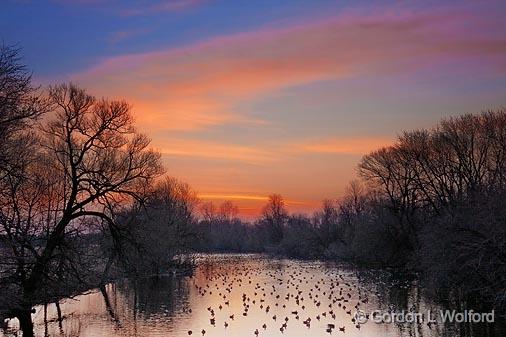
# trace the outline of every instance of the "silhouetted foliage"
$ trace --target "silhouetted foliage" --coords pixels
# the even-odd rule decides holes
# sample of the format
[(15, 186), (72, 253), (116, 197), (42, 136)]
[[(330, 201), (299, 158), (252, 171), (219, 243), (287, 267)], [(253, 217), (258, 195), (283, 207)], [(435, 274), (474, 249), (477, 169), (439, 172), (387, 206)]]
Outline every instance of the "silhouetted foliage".
[[(148, 192), (144, 200), (137, 202), (117, 219), (121, 226), (129, 235), (122, 240), (123, 248), (119, 262), (123, 264), (128, 271), (137, 274), (157, 274), (173, 266), (187, 261), (184, 255), (191, 252), (197, 238), (196, 225), (196, 209), (199, 202), (196, 193), (187, 184), (170, 177), (166, 177), (154, 186), (153, 190)], [(104, 249), (104, 254), (112, 250), (107, 245)]]
[[(487, 303), (497, 309), (506, 308), (506, 218), (504, 212), (506, 207), (506, 112), (504, 109), (475, 115), (465, 115), (443, 120), (434, 128), (404, 132), (393, 145), (385, 147), (364, 156), (359, 166), (361, 181), (351, 182), (345, 194), (340, 200), (324, 200), (322, 208), (311, 217), (288, 214), (281, 195), (272, 195), (255, 224), (258, 232), (248, 231), (248, 242), (256, 241), (261, 244), (254, 249), (299, 258), (322, 258), (343, 260), (380, 267), (395, 267), (421, 272), (423, 278), (435, 293), (446, 298), (458, 295), (462, 301)], [(220, 238), (227, 237), (231, 230), (213, 234)], [(234, 246), (233, 251), (244, 251), (246, 246)], [(234, 232), (233, 239), (241, 235)], [(237, 241), (244, 242), (244, 236)]]
[[(5, 170), (2, 178), (0, 220), (0, 233), (3, 241), (2, 268), (2, 291), (9, 292), (9, 304), (12, 314), (18, 317), (25, 335), (29, 337), (32, 333), (30, 312), (33, 305), (68, 295), (81, 287), (89, 287), (98, 283), (102, 279), (100, 270), (104, 260), (90, 241), (89, 234), (95, 232), (108, 233), (116, 243), (122, 234), (115, 221), (115, 214), (127, 204), (143, 197), (148, 186), (162, 171), (159, 154), (150, 150), (148, 137), (136, 132), (133, 126), (128, 104), (118, 101), (99, 100), (73, 85), (60, 85), (49, 89), (46, 100), (53, 114), (46, 123), (32, 127), (32, 139), (25, 152), (21, 146), (16, 159), (16, 170)], [(9, 101), (5, 109), (12, 115), (17, 111), (25, 111), (25, 100), (21, 99), (14, 103)], [(38, 114), (32, 113), (25, 118), (34, 118)], [(21, 128), (20, 124), (16, 122), (12, 128)], [(26, 77), (21, 77), (20, 81), (25, 84)]]
[(280, 194), (273, 194), (269, 196), (269, 201), (264, 207), (260, 218), (257, 223), (257, 226), (261, 233), (264, 242), (271, 244), (279, 244), (283, 238), (284, 231), (288, 217), (288, 212), (287, 212), (284, 200)]
[(195, 249), (206, 252), (258, 252), (264, 249), (262, 245), (259, 241), (258, 229), (248, 223), (246, 223), (237, 217), (238, 213), (237, 207), (231, 201), (226, 201), (217, 207), (211, 202), (204, 203), (201, 207), (202, 218), (198, 225), (199, 241), (196, 245)]

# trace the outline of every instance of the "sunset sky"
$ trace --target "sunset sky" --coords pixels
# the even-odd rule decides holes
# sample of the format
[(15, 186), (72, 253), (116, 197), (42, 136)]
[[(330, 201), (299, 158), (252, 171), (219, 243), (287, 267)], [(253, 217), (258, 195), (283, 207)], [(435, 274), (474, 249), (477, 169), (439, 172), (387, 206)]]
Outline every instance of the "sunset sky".
[(67, 81), (78, 83), (95, 95), (127, 99), (132, 105), (138, 128), (150, 136), (154, 147), (162, 152), (168, 173), (189, 183), (204, 200), (231, 200), (238, 204), (242, 215), (248, 217), (256, 215), (270, 193), (282, 193), (291, 210), (305, 212), (315, 210), (324, 198), (339, 198), (350, 180), (356, 176), (356, 166), (363, 154), (393, 141), (402, 130), (432, 126), (442, 117), (506, 106), (506, 1), (365, 1), (231, 0), (227, 1), (197, 0), (0, 0), (0, 41), (19, 45), (37, 83), (44, 85)]

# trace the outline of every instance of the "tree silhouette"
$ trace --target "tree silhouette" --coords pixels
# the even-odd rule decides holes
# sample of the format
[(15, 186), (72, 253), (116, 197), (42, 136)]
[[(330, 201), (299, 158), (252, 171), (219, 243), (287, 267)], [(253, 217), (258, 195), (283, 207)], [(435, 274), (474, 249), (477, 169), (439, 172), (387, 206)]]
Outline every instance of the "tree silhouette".
[(25, 160), (23, 170), (18, 170), (15, 176), (11, 176), (3, 195), (1, 227), (7, 242), (14, 267), (8, 277), (16, 286), (17, 299), (14, 315), (18, 317), (25, 335), (30, 336), (32, 329), (30, 317), (30, 308), (42, 298), (62, 287), (54, 287), (60, 282), (86, 283), (86, 269), (81, 267), (87, 255), (77, 254), (79, 235), (98, 227), (103, 228), (113, 237), (120, 236), (115, 220), (114, 213), (125, 204), (143, 198), (152, 181), (163, 172), (159, 154), (149, 149), (149, 138), (135, 131), (128, 104), (120, 101), (99, 100), (74, 85), (60, 85), (49, 89), (48, 100), (54, 116), (39, 129), (38, 140)]

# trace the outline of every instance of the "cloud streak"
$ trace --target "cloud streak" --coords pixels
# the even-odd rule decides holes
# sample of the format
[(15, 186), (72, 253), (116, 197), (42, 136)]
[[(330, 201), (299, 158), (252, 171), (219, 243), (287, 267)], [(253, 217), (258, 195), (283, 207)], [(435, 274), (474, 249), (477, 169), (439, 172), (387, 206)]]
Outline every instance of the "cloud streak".
[(207, 0), (157, 0), (141, 1), (135, 0), (131, 1), (125, 0), (118, 1), (114, 0), (50, 0), (54, 3), (69, 6), (85, 6), (112, 12), (118, 15), (127, 17), (132, 16), (140, 16), (156, 14), (167, 12), (177, 12), (197, 7), (207, 2)]
[(279, 158), (274, 151), (268, 149), (264, 149), (260, 147), (236, 145), (228, 143), (222, 143), (210, 141), (202, 141), (183, 139), (171, 139), (163, 141), (164, 145), (159, 149), (163, 155), (178, 156), (183, 156), (222, 160), (243, 162), (256, 165), (269, 163)]
[(163, 12), (175, 12), (184, 10), (198, 6), (206, 2), (207, 1), (201, 0), (163, 0), (150, 4), (151, 5), (146, 4), (132, 8), (129, 8), (121, 10), (120, 13), (125, 16), (133, 16), (146, 15)]
[(162, 140), (158, 139), (157, 142), (159, 146), (158, 150), (163, 154), (169, 156), (179, 156), (247, 163), (253, 165), (268, 165), (277, 161), (283, 161), (290, 157), (298, 156), (302, 154), (321, 154), (344, 155), (364, 155), (378, 148), (392, 143), (392, 139), (364, 136), (365, 137), (352, 136), (350, 137), (339, 137), (307, 140), (302, 142), (296, 139), (292, 140), (278, 141), (275, 143), (269, 143), (261, 145), (253, 145), (249, 146), (233, 144), (228, 142), (220, 142), (205, 140), (199, 140), (180, 138), (171, 138)]
[(76, 75), (76, 79), (94, 90), (110, 96), (125, 97), (133, 103), (140, 123), (144, 126), (180, 130), (192, 130), (227, 124), (262, 123), (261, 119), (241, 115), (236, 111), (239, 104), (288, 87), (328, 80), (340, 80), (365, 76), (388, 76), (419, 70), (438, 63), (467, 58), (480, 59), (501, 70), (505, 69), (506, 41), (502, 38), (484, 38), (472, 33), (473, 26), (482, 24), (478, 18), (457, 11), (431, 14), (376, 15), (372, 16), (346, 15), (325, 21), (281, 29), (270, 29), (221, 37), (186, 47), (110, 58), (105, 60), (93, 68)]
[[(280, 28), (265, 28), (254, 31), (218, 37), (183, 47), (162, 49), (144, 53), (123, 55), (105, 59), (92, 68), (71, 76), (74, 80), (100, 95), (127, 99), (132, 104), (139, 128), (155, 136), (152, 143), (171, 161), (172, 169), (190, 182), (210, 200), (235, 199), (244, 213), (258, 211), (270, 189), (296, 200), (312, 199), (304, 204), (294, 204), (293, 209), (304, 209), (305, 205), (314, 206), (320, 195), (330, 197), (344, 188), (344, 181), (351, 177), (356, 157), (389, 143), (391, 138), (367, 135), (344, 136), (354, 133), (346, 129), (350, 112), (345, 104), (326, 105), (325, 113), (333, 116), (325, 120), (336, 124), (336, 128), (322, 127), (320, 133), (313, 127), (306, 134), (303, 127), (296, 135), (281, 123), (313, 122), (311, 114), (322, 111), (319, 102), (335, 102), (339, 96), (330, 91), (318, 91), (318, 99), (307, 102), (297, 96), (299, 113), (307, 113), (307, 117), (291, 116), (289, 111), (281, 111), (284, 116), (271, 116), (261, 111), (263, 99), (273, 104), (272, 97), (283, 96), (283, 105), (279, 109), (287, 109), (291, 94), (318, 87), (323, 82), (338, 82), (340, 88), (349, 83), (393, 83), (405, 101), (421, 93), (402, 90), (403, 80), (417, 81), (419, 74), (435, 74), (434, 78), (447, 77), (450, 84), (454, 74), (472, 67), (472, 75), (479, 73), (482, 80), (492, 76), (503, 76), (506, 72), (506, 28), (496, 16), (488, 16), (457, 8), (453, 10), (409, 11), (385, 11), (372, 14), (349, 13), (333, 18)], [(374, 113), (389, 114), (381, 103), (372, 101), (382, 99), (377, 93), (372, 95), (355, 84), (352, 100), (363, 100)], [(393, 111), (392, 115), (402, 119), (402, 111)], [(279, 111), (276, 106), (267, 106), (266, 111)], [(335, 181), (335, 174), (346, 178)], [(384, 128), (373, 133), (384, 134)], [(314, 115), (316, 125), (320, 116)], [(219, 141), (214, 138), (219, 133)]]
[(392, 143), (392, 139), (377, 137), (370, 137), (367, 136), (363, 137), (351, 137), (329, 138), (302, 143), (295, 147), (297, 152), (328, 154), (337, 154), (341, 155), (345, 154), (360, 155), (364, 155), (383, 146), (385, 146)]

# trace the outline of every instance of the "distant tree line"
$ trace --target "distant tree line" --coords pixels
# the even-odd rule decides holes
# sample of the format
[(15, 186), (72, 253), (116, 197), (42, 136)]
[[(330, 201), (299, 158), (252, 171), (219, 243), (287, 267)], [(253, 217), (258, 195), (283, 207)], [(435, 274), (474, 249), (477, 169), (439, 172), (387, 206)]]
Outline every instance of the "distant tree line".
[(506, 109), (444, 119), (435, 128), (404, 132), (393, 145), (382, 148), (363, 157), (358, 167), (360, 180), (351, 182), (343, 197), (338, 200), (325, 200), (321, 209), (311, 216), (300, 214), (288, 214), (282, 197), (278, 195), (271, 196), (259, 219), (248, 227), (239, 220), (227, 221), (226, 231), (208, 230), (214, 238), (210, 245), (240, 251), (246, 250), (267, 252), (298, 258), (319, 258), (344, 260), (363, 265), (408, 269), (419, 273), (429, 289), (442, 298), (455, 298), (476, 306), (484, 304), (503, 311), (506, 307)]

